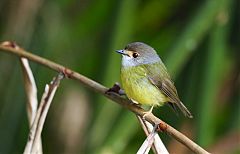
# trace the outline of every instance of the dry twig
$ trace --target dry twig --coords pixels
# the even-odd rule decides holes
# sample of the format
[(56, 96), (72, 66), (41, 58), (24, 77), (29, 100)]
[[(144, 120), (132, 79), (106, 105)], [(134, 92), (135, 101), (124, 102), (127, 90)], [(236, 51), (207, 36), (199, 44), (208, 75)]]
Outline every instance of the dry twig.
[[(31, 70), (28, 60), (25, 58), (20, 58), (20, 62), (22, 67), (24, 81), (24, 85), (26, 93), (27, 99), (27, 110), (29, 125), (30, 130), (32, 126), (37, 113), (38, 102), (37, 95), (37, 88), (35, 82), (34, 77)], [(35, 153), (42, 154), (42, 142), (41, 137), (40, 137), (37, 144), (37, 152)]]
[(51, 85), (46, 85), (45, 90), (42, 97), (37, 113), (37, 114), (34, 120), (33, 124), (29, 133), (29, 138), (26, 146), (24, 152), (24, 154), (28, 154), (31, 153), (33, 154), (38, 153), (38, 143), (41, 136), (41, 134), (46, 117), (51, 103), (57, 89), (59, 85), (60, 81), (63, 77), (64, 76), (60, 73), (57, 77), (56, 76), (50, 84)]
[[(152, 146), (152, 149), (155, 154), (169, 154), (169, 153), (162, 141), (160, 137), (156, 132), (156, 130), (154, 130), (154, 128), (152, 124), (147, 121), (146, 121), (139, 116), (137, 116), (138, 120), (139, 120), (141, 125), (144, 130), (145, 133), (147, 137), (143, 144), (142, 145), (143, 147), (145, 143), (146, 145), (144, 146), (148, 145), (146, 146)], [(154, 141), (151, 141), (152, 140)]]

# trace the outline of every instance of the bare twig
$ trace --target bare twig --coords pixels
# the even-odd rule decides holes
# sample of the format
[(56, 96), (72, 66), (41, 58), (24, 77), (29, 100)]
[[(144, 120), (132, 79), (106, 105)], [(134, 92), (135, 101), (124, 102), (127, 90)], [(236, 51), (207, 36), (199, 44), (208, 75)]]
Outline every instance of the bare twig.
[[(152, 124), (147, 121), (143, 119), (139, 116), (137, 116), (138, 120), (139, 120), (142, 127), (143, 128), (146, 135), (147, 136), (148, 136), (145, 141), (147, 142), (151, 136), (154, 138), (153, 142), (152, 149), (155, 154), (167, 154), (169, 153), (162, 141), (159, 135), (153, 131), (153, 127)], [(154, 135), (151, 135), (152, 134)]]
[[(37, 113), (38, 100), (37, 99), (37, 88), (35, 82), (34, 77), (32, 73), (31, 68), (30, 68), (28, 60), (25, 58), (20, 58), (20, 62), (22, 66), (23, 75), (24, 81), (24, 85), (26, 93), (27, 99), (27, 111), (29, 124), (29, 128), (31, 128)], [(37, 144), (38, 144), (36, 150), (37, 148), (37, 153), (40, 154), (42, 153), (42, 142), (41, 137), (40, 137)]]
[(137, 152), (137, 154), (148, 154), (152, 145), (153, 145), (155, 135), (157, 135), (157, 131), (153, 131), (147, 135), (147, 137), (142, 145)]
[[(8, 46), (0, 45), (0, 50), (17, 55), (21, 57), (24, 57), (28, 59), (43, 65), (56, 71), (64, 73), (67, 77), (77, 80), (89, 88), (101, 94), (119, 104), (140, 116), (143, 117), (144, 113), (143, 109), (133, 104), (131, 101), (121, 97), (117, 94), (112, 93), (108, 94), (106, 94), (107, 88), (100, 84), (82, 75), (67, 68), (63, 66), (46, 59), (36, 55), (29, 53), (22, 49), (15, 49), (10, 46)], [(167, 133), (174, 138), (183, 144), (191, 150), (196, 153), (209, 153), (184, 135), (175, 129), (158, 118), (152, 114), (147, 114), (145, 117), (146, 120), (154, 125), (158, 125), (158, 131), (166, 132)]]
[(27, 59), (25, 58), (20, 58), (20, 62), (22, 66), (23, 75), (24, 81), (24, 85), (27, 97), (27, 111), (29, 122), (30, 128), (34, 120), (37, 110), (38, 101), (37, 98), (37, 89), (33, 75)]
[(42, 97), (37, 113), (36, 118), (35, 116), (34, 122), (30, 131), (29, 135), (29, 139), (25, 148), (24, 154), (28, 154), (30, 153), (34, 154), (37, 153), (38, 149), (38, 142), (41, 136), (41, 134), (46, 117), (47, 114), (51, 103), (59, 84), (61, 79), (63, 78), (63, 75), (61, 73), (55, 78), (54, 78), (50, 85), (46, 85), (45, 90)]

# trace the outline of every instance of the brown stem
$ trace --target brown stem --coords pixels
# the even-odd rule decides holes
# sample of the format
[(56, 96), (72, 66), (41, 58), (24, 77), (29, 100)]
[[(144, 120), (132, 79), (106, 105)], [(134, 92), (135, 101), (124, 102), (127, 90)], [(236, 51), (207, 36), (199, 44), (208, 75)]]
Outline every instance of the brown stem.
[[(143, 117), (144, 113), (143, 109), (133, 104), (131, 101), (121, 97), (117, 94), (113, 93), (106, 93), (109, 89), (100, 84), (76, 72), (61, 65), (41, 57), (30, 53), (30, 52), (25, 51), (24, 49), (19, 48), (15, 49), (13, 46), (16, 44), (9, 42), (5, 42), (0, 45), (0, 50), (17, 55), (21, 57), (24, 57), (32, 61), (36, 62), (54, 70), (58, 72), (62, 72), (66, 77), (77, 80), (89, 88), (101, 94), (119, 104), (138, 115), (142, 117)], [(169, 125), (152, 114), (148, 114), (144, 116), (146, 120), (154, 125), (158, 125), (158, 131), (165, 132), (183, 144), (195, 153), (199, 153), (204, 154), (208, 153), (208, 152), (181, 133)]]

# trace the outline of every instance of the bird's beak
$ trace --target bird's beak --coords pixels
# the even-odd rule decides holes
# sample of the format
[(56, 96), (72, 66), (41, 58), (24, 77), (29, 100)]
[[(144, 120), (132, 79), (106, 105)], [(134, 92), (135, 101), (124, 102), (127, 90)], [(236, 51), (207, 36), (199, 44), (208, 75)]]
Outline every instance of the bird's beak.
[(127, 54), (126, 50), (116, 50), (117, 53), (128, 56), (128, 52)]

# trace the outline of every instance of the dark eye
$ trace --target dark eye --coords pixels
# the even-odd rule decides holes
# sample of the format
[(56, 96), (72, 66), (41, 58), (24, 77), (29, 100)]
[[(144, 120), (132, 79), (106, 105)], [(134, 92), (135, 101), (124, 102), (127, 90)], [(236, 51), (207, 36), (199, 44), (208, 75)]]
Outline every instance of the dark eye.
[(131, 55), (135, 58), (136, 58), (140, 55), (139, 54), (135, 52)]

